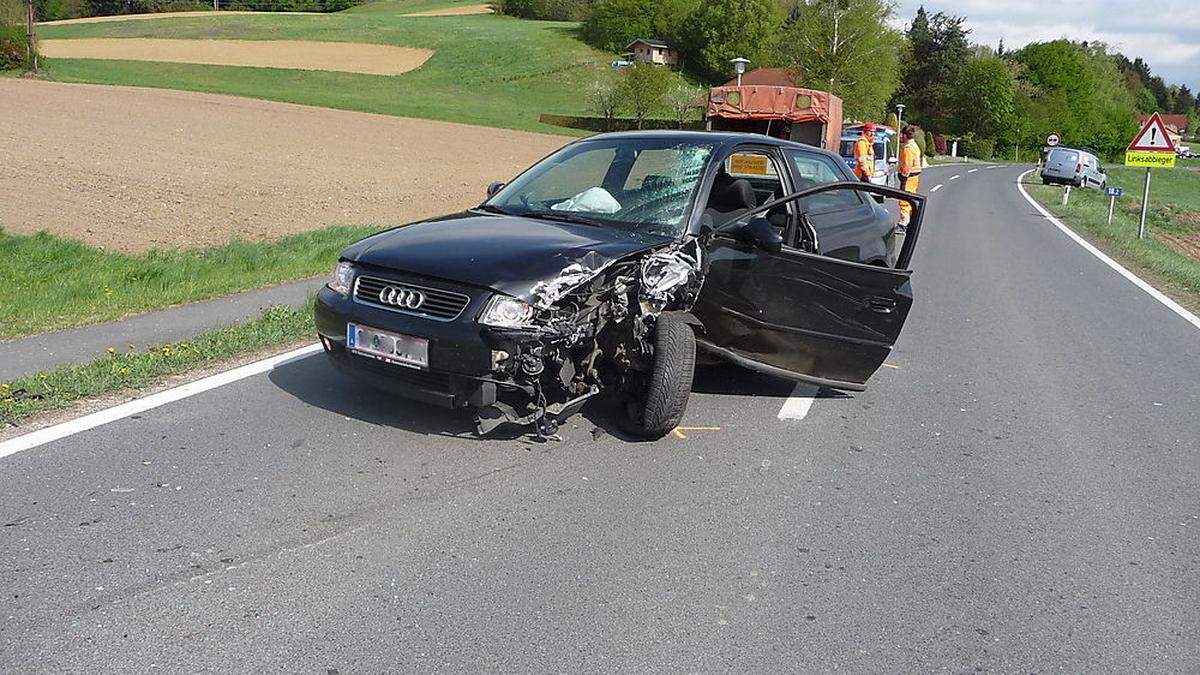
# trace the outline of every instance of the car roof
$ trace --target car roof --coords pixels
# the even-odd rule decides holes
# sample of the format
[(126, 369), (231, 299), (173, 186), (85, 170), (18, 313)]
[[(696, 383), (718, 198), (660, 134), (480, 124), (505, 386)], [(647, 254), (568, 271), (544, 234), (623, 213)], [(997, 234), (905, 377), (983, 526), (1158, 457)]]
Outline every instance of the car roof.
[(577, 142), (583, 143), (600, 140), (670, 139), (682, 142), (709, 143), (722, 147), (744, 143), (751, 143), (825, 154), (832, 158), (840, 158), (837, 154), (823, 148), (760, 134), (740, 132), (685, 130), (642, 130), (604, 133), (584, 138)]

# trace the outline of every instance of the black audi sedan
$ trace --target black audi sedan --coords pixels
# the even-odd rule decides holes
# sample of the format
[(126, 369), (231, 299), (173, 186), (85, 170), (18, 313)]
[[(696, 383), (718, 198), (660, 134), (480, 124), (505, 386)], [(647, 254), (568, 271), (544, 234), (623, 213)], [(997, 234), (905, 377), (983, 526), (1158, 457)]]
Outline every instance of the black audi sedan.
[[(698, 353), (772, 375), (840, 389), (861, 390), (894, 345), (912, 301), (909, 266), (924, 212), (922, 196), (856, 181), (836, 153), (764, 136), (731, 133), (654, 131), (598, 135), (566, 145), (507, 183), (492, 183), (482, 204), (466, 211), (390, 229), (357, 242), (343, 251), (330, 282), (317, 296), (315, 319), (321, 342), (334, 363), (358, 379), (432, 404), (476, 409), (481, 434), (504, 422), (528, 425), (539, 435), (554, 434), (558, 422), (600, 393), (622, 397), (631, 433), (652, 439), (668, 433), (681, 421), (689, 394)], [(916, 208), (907, 235), (898, 235), (883, 199), (908, 199)]]

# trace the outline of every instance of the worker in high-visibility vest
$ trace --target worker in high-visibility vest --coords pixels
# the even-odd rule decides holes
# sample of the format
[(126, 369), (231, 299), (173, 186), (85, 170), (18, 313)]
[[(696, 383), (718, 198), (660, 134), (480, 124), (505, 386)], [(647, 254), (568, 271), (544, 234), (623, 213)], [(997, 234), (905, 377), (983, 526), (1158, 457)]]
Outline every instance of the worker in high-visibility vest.
[(853, 145), (854, 172), (861, 181), (868, 181), (874, 175), (875, 168), (874, 136), (877, 126), (869, 122), (862, 125), (860, 138)]
[[(914, 193), (918, 191), (923, 162), (922, 152), (914, 139), (915, 129), (909, 125), (905, 125), (900, 132), (901, 147), (898, 165), (898, 172), (901, 188), (905, 191)], [(898, 234), (905, 234), (910, 220), (913, 208), (911, 202), (904, 200), (899, 201), (899, 217), (897, 228)]]

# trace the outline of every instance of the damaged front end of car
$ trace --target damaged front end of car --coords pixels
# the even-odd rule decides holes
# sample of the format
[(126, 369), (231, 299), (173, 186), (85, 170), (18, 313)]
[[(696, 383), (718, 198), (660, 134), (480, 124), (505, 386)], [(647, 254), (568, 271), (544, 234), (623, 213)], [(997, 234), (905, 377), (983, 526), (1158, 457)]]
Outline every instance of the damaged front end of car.
[(527, 308), (503, 318), (483, 317), (483, 338), (493, 352), (493, 376), (500, 392), (495, 405), (477, 410), (477, 431), (484, 435), (506, 423), (529, 426), (540, 439), (554, 436), (561, 421), (579, 411), (587, 401), (604, 391), (637, 400), (654, 360), (653, 330), (663, 312), (687, 312), (696, 300), (704, 279), (704, 248), (695, 237), (650, 251), (618, 259), (605, 257), (593, 251), (565, 265), (559, 274), (537, 283), (525, 299), (517, 300)]

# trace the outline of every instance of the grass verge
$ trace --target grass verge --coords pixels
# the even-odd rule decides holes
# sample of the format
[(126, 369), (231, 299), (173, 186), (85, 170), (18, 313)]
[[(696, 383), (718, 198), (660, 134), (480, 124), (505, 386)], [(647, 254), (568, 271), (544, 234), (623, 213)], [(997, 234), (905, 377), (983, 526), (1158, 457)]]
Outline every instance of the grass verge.
[(185, 341), (162, 345), (143, 351), (122, 352), (113, 349), (108, 356), (89, 363), (69, 366), (0, 384), (0, 427), (14, 426), (23, 420), (63, 408), (84, 400), (120, 392), (132, 393), (162, 383), (169, 377), (262, 349), (287, 346), (315, 335), (311, 306), (300, 309), (281, 306), (267, 308), (258, 318), (234, 326), (215, 330)]
[(112, 253), (46, 234), (19, 235), (0, 232), (0, 339), (111, 320), (137, 313), (330, 272), (339, 252), (349, 243), (379, 230), (373, 227), (334, 226), (303, 233), (272, 242), (235, 241), (220, 247), (192, 250), (159, 249), (135, 256)]
[(1109, 169), (1109, 185), (1125, 188), (1125, 195), (1118, 200), (1112, 223), (1107, 222), (1108, 198), (1098, 190), (1072, 190), (1068, 206), (1062, 206), (1062, 187), (1042, 186), (1035, 173), (1027, 175), (1025, 187), (1029, 194), (1073, 229), (1123, 264), (1152, 281), (1155, 286), (1192, 310), (1200, 309), (1200, 259), (1188, 255), (1166, 241), (1200, 241), (1200, 172), (1158, 170), (1153, 174), (1147, 221), (1148, 237), (1139, 240), (1137, 234), (1143, 173), (1136, 169)]

